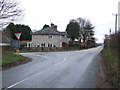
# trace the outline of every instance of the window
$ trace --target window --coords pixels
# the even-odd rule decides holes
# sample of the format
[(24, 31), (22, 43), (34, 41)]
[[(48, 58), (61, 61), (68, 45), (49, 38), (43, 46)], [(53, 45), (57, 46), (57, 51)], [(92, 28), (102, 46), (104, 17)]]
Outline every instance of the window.
[(45, 47), (45, 43), (43, 43), (42, 42), (41, 47)]
[(51, 35), (48, 36), (49, 39), (53, 39), (53, 36)]
[(43, 44), (41, 44), (41, 47), (43, 47)]
[(40, 47), (40, 44), (37, 44), (37, 47)]
[(45, 48), (45, 43), (43, 44), (44, 46)]
[(48, 47), (52, 47), (52, 44), (48, 43)]

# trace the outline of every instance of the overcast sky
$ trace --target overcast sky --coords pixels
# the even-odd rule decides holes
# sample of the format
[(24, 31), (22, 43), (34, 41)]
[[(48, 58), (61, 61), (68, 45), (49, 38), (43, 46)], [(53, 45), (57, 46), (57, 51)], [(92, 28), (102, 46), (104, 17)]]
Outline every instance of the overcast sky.
[(98, 42), (102, 42), (103, 38), (104, 38), (104, 34), (108, 34), (109, 32), (109, 28), (112, 28), (112, 33), (114, 30), (114, 26), (115, 16), (112, 15), (112, 13), (118, 13), (118, 1), (120, 0), (19, 0), (20, 4), (23, 9), (25, 9), (25, 16), (21, 23), (29, 26), (32, 30), (37, 29), (35, 30), (39, 30), (44, 26), (42, 25), (46, 24), (50, 25), (50, 21), (51, 22), (57, 25), (58, 25), (58, 30), (61, 31), (65, 31), (66, 27), (69, 22), (70, 19), (75, 19), (79, 17), (87, 19), (90, 19), (93, 24), (95, 27), (94, 32), (95, 30), (95, 37), (98, 38)]

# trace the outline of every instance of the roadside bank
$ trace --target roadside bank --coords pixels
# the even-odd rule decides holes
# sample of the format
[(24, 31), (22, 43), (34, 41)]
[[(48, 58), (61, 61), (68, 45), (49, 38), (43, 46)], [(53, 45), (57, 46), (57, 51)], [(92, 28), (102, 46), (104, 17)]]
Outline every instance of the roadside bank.
[(103, 50), (100, 55), (99, 60), (99, 69), (97, 78), (98, 80), (96, 87), (99, 88), (119, 88), (120, 87), (119, 83), (118, 74), (118, 58), (113, 55), (108, 51), (110, 50), (103, 49)]
[(30, 62), (32, 59), (21, 55), (16, 56), (14, 53), (11, 53), (7, 52), (9, 53), (4, 53), (2, 56), (1, 60), (2, 62), (0, 66), (3, 66), (1, 67), (0, 67), (0, 71), (3, 70), (9, 69), (13, 67), (17, 67), (16, 66)]

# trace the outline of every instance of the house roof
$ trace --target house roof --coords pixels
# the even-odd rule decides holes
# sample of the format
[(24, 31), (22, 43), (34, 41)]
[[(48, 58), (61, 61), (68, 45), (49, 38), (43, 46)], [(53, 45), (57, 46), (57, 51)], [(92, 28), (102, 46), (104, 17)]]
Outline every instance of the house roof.
[(33, 35), (66, 35), (66, 33), (64, 32), (60, 32), (55, 29), (51, 27), (47, 27), (47, 28), (42, 29), (33, 33)]

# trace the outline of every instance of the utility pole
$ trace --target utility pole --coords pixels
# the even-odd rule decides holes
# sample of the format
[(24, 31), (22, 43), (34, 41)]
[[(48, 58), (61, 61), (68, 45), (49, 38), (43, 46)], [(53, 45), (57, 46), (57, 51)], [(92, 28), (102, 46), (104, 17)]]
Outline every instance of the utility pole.
[(117, 14), (115, 14), (115, 35), (117, 32)]
[(120, 15), (120, 14), (111, 14), (115, 16), (115, 35), (117, 32), (117, 16)]
[(109, 33), (111, 36), (111, 28), (109, 28)]

